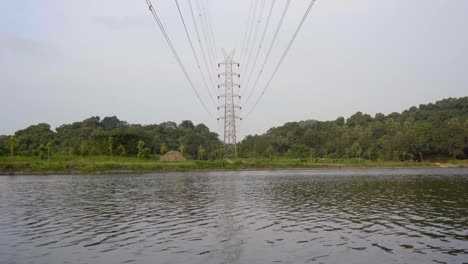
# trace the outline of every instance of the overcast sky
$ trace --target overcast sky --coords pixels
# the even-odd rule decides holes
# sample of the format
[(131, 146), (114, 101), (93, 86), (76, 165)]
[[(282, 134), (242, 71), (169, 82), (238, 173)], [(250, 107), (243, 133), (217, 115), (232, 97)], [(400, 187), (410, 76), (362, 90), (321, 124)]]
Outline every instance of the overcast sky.
[[(9, 134), (33, 124), (45, 122), (55, 127), (94, 116), (116, 116), (130, 123), (150, 124), (171, 121), (191, 120), (195, 123), (204, 123), (221, 135), (221, 124), (207, 114), (192, 91), (150, 13), (144, 0), (90, 0), (70, 1), (48, 0), (0, 0), (0, 134)], [(348, 117), (358, 111), (371, 114), (399, 112), (412, 106), (436, 101), (444, 98), (468, 96), (468, 0), (318, 0), (273, 82), (251, 115), (240, 123), (240, 135), (263, 133), (269, 128), (288, 122), (308, 119), (333, 120), (340, 116)], [(223, 60), (222, 49), (229, 50), (235, 49), (237, 56), (241, 54), (249, 7), (249, 0), (198, 0), (209, 7), (216, 45), (217, 60)], [(152, 1), (203, 99), (212, 112), (216, 114), (216, 107), (211, 101), (201, 79), (174, 2), (170, 0)], [(260, 83), (265, 83), (292, 35), (308, 3), (306, 0), (293, 0), (283, 28)], [(263, 46), (270, 42), (286, 0), (277, 0)], [(186, 0), (179, 0), (192, 37), (196, 37)], [(244, 107), (242, 116), (264, 87), (259, 86), (251, 101)], [(273, 0), (266, 0), (266, 11)], [(261, 59), (265, 53), (265, 47), (260, 54)]]

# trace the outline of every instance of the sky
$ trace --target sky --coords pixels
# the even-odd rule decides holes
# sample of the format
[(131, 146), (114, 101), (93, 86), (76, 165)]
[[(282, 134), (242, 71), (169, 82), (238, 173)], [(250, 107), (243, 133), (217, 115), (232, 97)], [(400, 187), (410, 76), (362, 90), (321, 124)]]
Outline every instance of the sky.
[[(340, 116), (348, 117), (358, 111), (369, 114), (399, 112), (412, 107), (450, 97), (468, 96), (468, 0), (317, 0), (278, 72), (251, 114), (245, 117), (264, 88), (306, 10), (309, 0), (292, 0), (283, 25), (258, 85), (249, 101), (240, 103), (243, 108), (237, 114), (244, 119), (238, 122), (239, 139), (250, 134), (262, 134), (272, 127), (279, 126), (287, 122), (311, 119), (320, 120), (333, 120)], [(90, 0), (70, 1), (48, 0), (0, 1), (0, 134), (9, 134), (33, 124), (48, 123), (53, 128), (94, 116), (115, 116), (130, 123), (152, 124), (170, 121), (192, 120), (195, 124), (204, 123), (222, 137), (222, 123), (208, 115), (184, 76), (152, 16), (144, 0)], [(253, 65), (272, 0), (257, 0), (259, 8), (265, 1), (264, 14), (257, 20), (258, 34), (250, 56), (243, 54), (246, 46), (246, 27), (249, 15), (249, 0), (198, 0), (209, 12), (214, 40), (213, 51), (215, 64), (224, 60), (223, 50), (227, 52), (234, 50), (234, 59), (241, 63), (241, 83), (245, 83), (249, 75), (256, 77), (287, 0), (276, 0), (256, 67), (253, 71), (244, 65)], [(221, 92), (212, 86), (205, 87), (187, 38), (174, 0), (152, 1), (167, 31), (201, 98), (214, 116), (218, 116), (217, 104), (208, 94)], [(202, 57), (187, 0), (178, 0), (200, 62)], [(210, 62), (211, 76), (207, 74), (201, 62), (205, 78), (217, 83), (217, 67)], [(242, 100), (246, 100), (252, 86), (241, 87)], [(191, 0), (197, 17), (196, 1)]]

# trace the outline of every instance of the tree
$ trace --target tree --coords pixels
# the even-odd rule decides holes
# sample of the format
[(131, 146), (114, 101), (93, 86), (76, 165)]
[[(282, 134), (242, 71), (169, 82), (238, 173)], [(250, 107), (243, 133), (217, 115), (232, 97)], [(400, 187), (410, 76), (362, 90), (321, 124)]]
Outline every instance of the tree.
[(372, 121), (372, 117), (370, 115), (361, 113), (362, 112), (357, 112), (357, 113), (353, 115), (349, 118), (346, 120), (346, 124), (350, 127), (361, 126), (367, 126), (368, 123)]
[(374, 155), (376, 148), (374, 145), (371, 145), (370, 148), (369, 146), (365, 152), (365, 154), (366, 154), (369, 161), (371, 160), (373, 155)]
[(344, 117), (339, 117), (335, 120), (335, 124), (339, 126), (343, 126), (345, 124), (345, 120)]
[[(454, 158), (468, 157), (468, 97), (450, 98), (434, 103), (412, 107), (402, 113), (378, 114), (373, 117), (358, 112), (346, 120), (340, 117), (333, 121), (320, 121), (310, 120), (298, 122), (291, 122), (269, 129), (265, 134), (248, 136), (239, 144), (239, 157), (261, 157), (272, 158), (279, 156), (301, 157), (302, 148), (309, 158), (311, 147), (317, 151), (316, 155), (329, 158), (360, 157), (364, 156), (369, 159), (396, 160), (423, 160), (427, 157), (432, 158), (447, 156)], [(96, 116), (77, 122), (62, 125), (53, 131), (48, 124), (42, 123), (17, 131), (13, 136), (17, 140), (12, 142), (8, 136), (0, 136), (0, 155), (27, 156), (38, 155), (45, 159), (56, 153), (74, 155), (116, 155), (146, 156), (147, 148), (153, 153), (165, 154), (168, 150), (179, 149), (186, 155), (194, 159), (199, 158), (199, 150), (201, 145), (205, 152), (203, 159), (221, 158), (224, 152), (220, 150), (223, 145), (216, 133), (211, 132), (205, 124), (194, 124), (190, 121), (183, 121), (178, 125), (174, 122), (146, 125), (130, 124), (115, 117), (101, 117)], [(139, 141), (145, 142), (144, 146), (138, 150)], [(52, 147), (47, 148), (48, 142), (54, 142)], [(306, 152), (302, 146), (308, 147)]]
[(357, 142), (355, 142), (351, 147), (351, 151), (353, 156), (359, 158), (360, 158), (360, 157), (362, 153), (362, 149), (359, 143)]
[(126, 149), (124, 145), (120, 144), (117, 148), (116, 150), (117, 150), (118, 155), (122, 156), (120, 157), (124, 157), (128, 154), (127, 153)]
[(316, 154), (316, 150), (314, 148), (310, 148), (309, 153), (310, 161), (311, 161), (315, 158)]
[(272, 145), (271, 145), (267, 148), (266, 152), (267, 151), (270, 161), (272, 160), (272, 155), (274, 150)]
[(144, 148), (145, 150), (144, 145), (145, 145), (144, 141), (140, 140), (138, 143), (137, 147), (138, 151), (138, 155), (137, 156), (138, 158), (142, 158), (144, 154)]
[(14, 136), (10, 136), (9, 139), (9, 143), (10, 155), (13, 156), (15, 155), (15, 152), (19, 145), (19, 143), (18, 139)]
[(206, 153), (206, 151), (202, 146), (201, 144), (198, 149), (198, 159), (201, 160), (205, 159)]
[(49, 141), (46, 146), (47, 152), (47, 158), (50, 163), (51, 150), (53, 145), (53, 141)]
[(181, 128), (185, 129), (192, 130), (196, 127), (194, 125), (191, 121), (187, 120), (184, 120), (186, 121), (182, 121), (179, 125), (178, 127)]
[(293, 144), (288, 152), (290, 157), (294, 158), (303, 159), (307, 157), (310, 153), (310, 148), (307, 147), (307, 146), (300, 144)]
[(447, 128), (442, 130), (442, 146), (445, 151), (455, 159), (463, 154), (463, 150), (465, 145), (464, 129), (460, 122), (458, 118), (454, 118), (449, 120), (447, 124)]
[(87, 150), (88, 145), (86, 141), (82, 140), (80, 146), (81, 154), (82, 158), (83, 158)]
[(183, 155), (185, 151), (185, 147), (182, 143), (179, 147), (179, 150)]
[(39, 155), (40, 159), (46, 159), (47, 157), (47, 149), (45, 145), (41, 144), (38, 148)]
[(108, 144), (109, 152), (111, 157), (113, 156), (114, 140), (114, 139), (112, 136), (108, 138)]
[(143, 147), (141, 154), (140, 152), (139, 158), (143, 158), (148, 159), (150, 158), (150, 154), (151, 152), (150, 148), (146, 148), (148, 147), (144, 148)]
[(321, 154), (322, 152), (322, 157), (325, 158), (329, 157), (328, 156), (328, 148), (324, 146), (320, 148)]
[(114, 130), (120, 128), (122, 128), (128, 126), (128, 125), (125, 121), (121, 121), (115, 116), (111, 116), (113, 117), (107, 117), (103, 118), (99, 125), (105, 130)]
[(55, 133), (50, 129), (50, 125), (43, 123), (38, 124), (30, 126), (25, 129), (20, 130), (14, 133), (16, 138), (17, 138), (19, 145), (16, 150), (17, 155), (27, 156), (34, 155), (40, 145), (45, 145), (51, 140), (55, 139)]
[(160, 153), (163, 155), (167, 153), (168, 152), (168, 148), (166, 144), (167, 143), (163, 143), (160, 148)]
[(417, 121), (414, 126), (414, 131), (416, 140), (415, 144), (416, 150), (416, 155), (419, 156), (421, 162), (424, 162), (424, 155), (432, 151), (437, 147), (434, 141), (435, 129), (430, 122), (423, 120), (425, 121)]

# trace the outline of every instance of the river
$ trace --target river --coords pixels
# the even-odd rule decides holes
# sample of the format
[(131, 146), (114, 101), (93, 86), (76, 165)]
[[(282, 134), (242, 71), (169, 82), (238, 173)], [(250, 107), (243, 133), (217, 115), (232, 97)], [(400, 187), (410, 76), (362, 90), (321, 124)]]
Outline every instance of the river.
[(0, 263), (201, 263), (382, 263), (468, 263), (468, 169), (369, 169), (363, 170), (263, 171), (168, 173), (135, 175), (0, 176)]

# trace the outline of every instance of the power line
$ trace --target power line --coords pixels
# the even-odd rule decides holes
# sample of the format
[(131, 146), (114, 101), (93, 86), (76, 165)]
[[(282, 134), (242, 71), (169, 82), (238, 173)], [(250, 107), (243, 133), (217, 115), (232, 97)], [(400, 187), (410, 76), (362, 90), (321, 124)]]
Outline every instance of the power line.
[(178, 0), (175, 0), (175, 1), (178, 11), (180, 17), (184, 27), (186, 35), (190, 44), (191, 48), (197, 64), (197, 66), (203, 81), (206, 88), (214, 106), (217, 107), (217, 103), (215, 103), (215, 101), (210, 91), (204, 75), (201, 69), (201, 68), (198, 57), (196, 54), (193, 44), (184, 19), (179, 5)]
[(195, 93), (198, 99), (208, 114), (213, 118), (215, 118), (208, 109), (207, 107), (200, 96), (194, 84), (187, 71), (170, 39), (164, 27), (151, 2), (151, 0), (145, 0), (148, 5), (149, 10), (150, 10), (164, 37), (172, 52), (180, 67), (189, 83), (191, 87)]
[(294, 34), (285, 51), (282, 56), (273, 73), (269, 80), (265, 86), (261, 94), (251, 109), (246, 115), (245, 117), (249, 116), (255, 108), (260, 100), (262, 98), (278, 70), (284, 60), (292, 45), (297, 36), (305, 21), (309, 14), (311, 9), (316, 1), (317, 0), (311, 0), (311, 1), (305, 13), (302, 18), (300, 23)]
[[(258, 15), (258, 19), (256, 25), (255, 23), (254, 37), (252, 41), (252, 44), (248, 46), (247, 61), (247, 62), (243, 64), (245, 65), (244, 72), (242, 76), (246, 74), (248, 71), (250, 63), (252, 60), (250, 59), (251, 57), (252, 52), (255, 46), (256, 41), (258, 33), (262, 19), (263, 12), (265, 5), (266, 0), (263, 0), (261, 5), (260, 12)], [(252, 48), (249, 47), (251, 46)]]
[(245, 61), (244, 59), (248, 50), (248, 48), (250, 45), (250, 41), (253, 30), (255, 24), (257, 11), (259, 0), (255, 0), (255, 3), (252, 15), (252, 19), (249, 26), (248, 27), (249, 30), (248, 31), (247, 40), (245, 48), (242, 53), (241, 59), (241, 63), (244, 65), (245, 65), (244, 61)]
[(266, 56), (260, 71), (259, 72), (255, 81), (254, 84), (250, 90), (250, 92), (247, 98), (244, 102), (244, 106), (245, 106), (253, 94), (256, 89), (261, 76), (263, 74), (265, 66), (269, 58), (272, 51), (274, 45), (278, 36), (283, 23), (288, 10), (291, 2), (291, 0), (288, 0), (284, 8), (279, 22), (277, 27), (273, 38), (270, 44), (269, 49)]
[(213, 47), (214, 47), (215, 51), (214, 56), (215, 54), (215, 58), (217, 61), (217, 51), (218, 49), (213, 28), (212, 18), (211, 13), (209, 7), (208, 0), (205, 0), (204, 7), (206, 18), (208, 25), (209, 32)]
[[(212, 77), (216, 75), (216, 71), (212, 69), (214, 69), (214, 65), (213, 64), (213, 68), (209, 67), (209, 63), (208, 62), (209, 58), (207, 59), (208, 56), (205, 54), (208, 53), (209, 52), (207, 47), (206, 53), (205, 52), (200, 35), (200, 31), (199, 31), (193, 7), (191, 3), (191, 0), (187, 0), (188, 4), (190, 8), (191, 15), (194, 26), (196, 32), (197, 38), (200, 48), (206, 69), (208, 73), (209, 79), (211, 82), (214, 88), (217, 87), (215, 82)], [(212, 70), (210, 73), (210, 69)]]
[(208, 31), (204, 14), (202, 14), (203, 10), (199, 1), (200, 0), (195, 0), (197, 11), (199, 15), (202, 32), (203, 36), (205, 40), (205, 43), (207, 47), (208, 55), (209, 60), (211, 60), (210, 64), (211, 63), (213, 67), (216, 65), (216, 60), (214, 57), (214, 53), (215, 55), (214, 49), (211, 44), (212, 44), (209, 39), (207, 32)]
[(253, 1), (249, 1), (249, 9), (248, 13), (247, 22), (245, 28), (245, 29), (242, 40), (240, 58), (244, 57), (243, 56), (244, 51), (246, 43), (248, 31), (250, 27), (249, 28), (251, 17), (254, 15), (251, 15), (251, 14), (253, 7)]
[(254, 60), (254, 64), (253, 65), (246, 83), (245, 83), (244, 87), (247, 88), (252, 76), (258, 61), (258, 57), (259, 57), (266, 34), (270, 20), (276, 0), (272, 0), (268, 16), (265, 26), (264, 31), (263, 31), (259, 46)]

